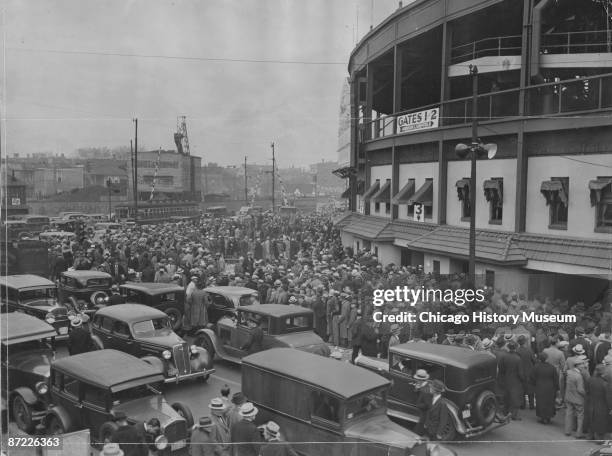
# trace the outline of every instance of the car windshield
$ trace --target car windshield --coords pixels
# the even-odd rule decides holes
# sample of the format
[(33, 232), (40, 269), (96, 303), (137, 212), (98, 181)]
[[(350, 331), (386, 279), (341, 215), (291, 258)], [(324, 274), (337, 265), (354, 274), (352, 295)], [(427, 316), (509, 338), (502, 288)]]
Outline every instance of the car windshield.
[(158, 336), (167, 335), (172, 332), (171, 325), (168, 318), (159, 318), (138, 322), (133, 324), (132, 328), (135, 336)]
[(247, 306), (253, 304), (253, 300), (257, 300), (257, 296), (254, 294), (248, 294), (240, 296), (239, 302), (240, 306)]
[(373, 392), (350, 401), (346, 403), (345, 411), (347, 421), (380, 409), (385, 406), (385, 390), (378, 390), (380, 391)]
[(90, 287), (110, 288), (111, 286), (111, 279), (109, 278), (95, 278), (93, 279), (88, 279), (87, 282), (87, 286)]
[(41, 288), (37, 289), (20, 291), (19, 294), (20, 301), (26, 301), (44, 299), (52, 299), (56, 297), (56, 288)]
[(135, 387), (130, 388), (114, 393), (112, 397), (113, 405), (118, 405), (122, 403), (128, 402), (132, 400), (144, 397), (148, 397), (154, 394), (160, 394), (156, 389), (149, 385), (140, 385)]

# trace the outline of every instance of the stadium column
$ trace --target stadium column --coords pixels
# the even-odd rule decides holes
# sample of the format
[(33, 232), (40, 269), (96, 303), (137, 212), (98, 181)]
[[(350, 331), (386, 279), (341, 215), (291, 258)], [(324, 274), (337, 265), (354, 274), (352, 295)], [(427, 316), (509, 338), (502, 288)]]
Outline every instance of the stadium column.
[[(394, 48), (394, 65), (393, 88), (393, 111), (394, 115), (401, 110), (401, 88), (402, 66), (402, 54), (397, 45)], [(399, 192), (399, 152), (394, 139), (392, 146), (392, 164), (391, 187), (390, 197), (392, 202), (393, 197)], [(399, 207), (395, 204), (391, 204), (391, 219), (395, 221), (398, 217)], [(397, 118), (395, 118), (393, 122), (393, 135), (397, 134)]]
[[(372, 139), (372, 123), (371, 125), (372, 117), (373, 97), (374, 69), (372, 63), (367, 63), (366, 68), (366, 77), (367, 81), (366, 86), (366, 105), (364, 111), (364, 123), (365, 129), (363, 138), (367, 140)], [(371, 166), (367, 151), (365, 151), (365, 177), (366, 183), (365, 188), (368, 189), (371, 184)], [(369, 201), (364, 202), (364, 211), (366, 215), (370, 215), (370, 204)], [(359, 147), (362, 147), (361, 143)]]
[[(449, 98), (450, 86), (448, 78), (448, 68), (450, 64), (450, 60), (452, 45), (451, 23), (444, 22), (442, 32), (442, 44), (441, 57), (442, 61), (440, 78), (441, 83), (440, 96), (441, 103), (440, 108), (440, 119), (441, 125), (445, 125), (445, 117), (446, 115), (444, 102)], [(438, 188), (437, 199), (437, 223), (441, 225), (446, 224), (447, 174), (448, 163), (447, 158), (444, 152), (444, 142), (441, 138), (438, 143), (438, 180), (437, 184)]]
[[(516, 189), (515, 212), (515, 232), (524, 232), (526, 223), (527, 174), (528, 168), (527, 152), (524, 143), (524, 122), (520, 122), (517, 134), (516, 165)], [(526, 103), (525, 92), (525, 88), (529, 83), (529, 67), (530, 59), (529, 52), (531, 45), (531, 18), (533, 7), (533, 0), (524, 0), (523, 13), (522, 46), (521, 63), (520, 84), (522, 89), (519, 94), (519, 116), (524, 116)]]

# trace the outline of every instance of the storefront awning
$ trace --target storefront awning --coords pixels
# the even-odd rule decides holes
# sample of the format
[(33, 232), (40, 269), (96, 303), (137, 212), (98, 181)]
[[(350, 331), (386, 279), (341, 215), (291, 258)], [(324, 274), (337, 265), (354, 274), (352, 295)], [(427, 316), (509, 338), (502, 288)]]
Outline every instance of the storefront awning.
[(380, 181), (376, 180), (368, 189), (364, 194), (363, 196), (363, 200), (366, 201), (370, 200), (375, 193), (379, 191), (380, 187)]
[(503, 181), (498, 179), (493, 179), (491, 180), (486, 180), (483, 185), (485, 198), (487, 202), (496, 201), (503, 201)]
[(332, 175), (333, 174), (340, 178), (344, 179), (348, 178), (352, 175), (356, 174), (356, 170), (355, 168), (350, 166), (346, 166), (332, 171)]
[(392, 202), (394, 204), (407, 204), (409, 199), (414, 195), (415, 191), (415, 181), (412, 179), (408, 181), (408, 183), (393, 197)]
[(390, 193), (391, 181), (387, 180), (380, 189), (371, 199), (375, 202), (379, 202), (388, 203), (390, 202)]
[(612, 184), (612, 178), (607, 177), (605, 178), (600, 178), (593, 180), (589, 181), (589, 185), (591, 206), (594, 206), (601, 201), (601, 197), (602, 193), (606, 188)]
[(458, 194), (458, 199), (461, 201), (467, 200), (469, 197), (469, 193), (471, 181), (469, 178), (465, 178), (461, 179), (456, 182), (456, 186)]
[(558, 180), (551, 180), (542, 182), (541, 187), (541, 193), (545, 196), (547, 205), (550, 205), (554, 199), (555, 194), (557, 194), (559, 198), (563, 203), (567, 205), (568, 198), (566, 189), (564, 189), (562, 181)]
[(422, 204), (426, 206), (433, 206), (433, 180), (427, 179), (425, 182), (408, 201), (408, 206), (417, 203)]

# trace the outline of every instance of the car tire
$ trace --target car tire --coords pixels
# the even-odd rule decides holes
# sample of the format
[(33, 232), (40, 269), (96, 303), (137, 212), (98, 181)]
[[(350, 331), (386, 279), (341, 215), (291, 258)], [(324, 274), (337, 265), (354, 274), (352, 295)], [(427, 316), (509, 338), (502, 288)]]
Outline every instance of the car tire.
[(187, 428), (189, 429), (193, 427), (194, 423), (193, 415), (190, 410), (187, 406), (180, 402), (175, 402), (171, 406), (180, 416), (186, 420)]
[(101, 305), (105, 305), (104, 303), (100, 304), (97, 303), (96, 300), (97, 297), (101, 296), (108, 299), (109, 297), (107, 293), (103, 291), (95, 291), (90, 297), (90, 301), (92, 305), (97, 306)]
[(172, 328), (174, 331), (178, 331), (182, 326), (182, 322), (183, 316), (182, 312), (178, 309), (174, 307), (170, 307), (165, 310), (165, 312), (170, 318), (172, 324)]
[(205, 335), (200, 337), (195, 341), (195, 345), (201, 347), (207, 351), (210, 358), (211, 362), (214, 360), (215, 356), (215, 350), (213, 344), (208, 335)]
[(110, 442), (113, 433), (118, 429), (118, 425), (115, 422), (110, 421), (103, 423), (99, 430), (98, 437), (98, 445), (101, 449), (105, 444)]
[(47, 421), (47, 433), (50, 435), (57, 435), (64, 434), (69, 431), (69, 423), (64, 422), (58, 415), (54, 414), (49, 417)]
[(32, 408), (25, 400), (21, 395), (16, 395), (13, 400), (11, 410), (13, 419), (17, 425), (19, 429), (29, 434), (34, 430), (35, 426), (32, 417)]
[(474, 413), (479, 424), (485, 427), (489, 426), (495, 420), (497, 409), (497, 401), (494, 393), (488, 390), (485, 390), (480, 393), (476, 400)]

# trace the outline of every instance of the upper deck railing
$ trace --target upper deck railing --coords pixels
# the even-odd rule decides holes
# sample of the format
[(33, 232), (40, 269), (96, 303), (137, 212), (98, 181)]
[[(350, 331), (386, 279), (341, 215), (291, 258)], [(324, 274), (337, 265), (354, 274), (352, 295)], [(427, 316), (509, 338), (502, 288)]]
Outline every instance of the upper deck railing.
[(454, 64), (476, 59), (481, 57), (509, 55), (521, 55), (522, 38), (520, 34), (507, 36), (492, 37), (456, 46), (451, 49), (451, 64)]
[[(523, 89), (518, 88), (481, 94), (477, 97), (479, 122), (507, 120), (523, 117), (561, 116), (568, 114), (588, 113), (612, 108), (612, 73), (529, 86)], [(439, 108), (438, 127), (467, 125), (472, 122), (472, 96), (446, 101), (384, 116), (361, 123), (361, 141), (366, 141), (391, 136), (400, 131), (397, 125), (397, 118), (409, 114)], [(522, 91), (525, 97), (524, 113), (519, 113), (519, 102)]]

